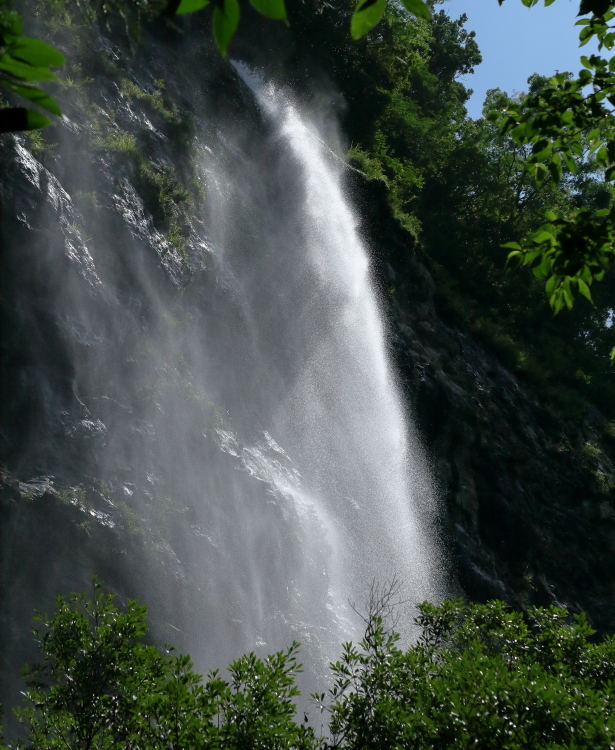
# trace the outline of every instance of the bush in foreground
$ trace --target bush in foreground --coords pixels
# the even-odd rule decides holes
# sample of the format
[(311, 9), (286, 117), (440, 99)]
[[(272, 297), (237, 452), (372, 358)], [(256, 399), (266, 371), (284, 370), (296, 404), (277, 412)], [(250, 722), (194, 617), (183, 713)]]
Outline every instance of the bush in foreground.
[(333, 688), (313, 698), (330, 717), (327, 737), (317, 737), (311, 728), (295, 719), (296, 674), (301, 670), (297, 660), (298, 644), (263, 660), (250, 653), (230, 665), (228, 680), (213, 672), (205, 680), (193, 672), (189, 658), (143, 644), (147, 609), (132, 601), (124, 613), (115, 608), (114, 598), (97, 587), (92, 602), (79, 595), (58, 599), (56, 615), (42, 618), (37, 637), (44, 661), (26, 670), (25, 706), (17, 711), (29, 739), (13, 746), (30, 750), (82, 750), (114, 748), (129, 750), (219, 750), (341, 748), (361, 750), (404, 748), (464, 748), (499, 749), (584, 748), (595, 750), (615, 748), (615, 638), (596, 643), (584, 616), (569, 617), (564, 610), (533, 608), (526, 613), (512, 611), (504, 604), (468, 605), (459, 601), (420, 605), (416, 622), (422, 632), (417, 642), (405, 651), (398, 647), (399, 635), (386, 627), (385, 618), (377, 613), (366, 618), (365, 639), (358, 645), (344, 644), (341, 660), (332, 665)]

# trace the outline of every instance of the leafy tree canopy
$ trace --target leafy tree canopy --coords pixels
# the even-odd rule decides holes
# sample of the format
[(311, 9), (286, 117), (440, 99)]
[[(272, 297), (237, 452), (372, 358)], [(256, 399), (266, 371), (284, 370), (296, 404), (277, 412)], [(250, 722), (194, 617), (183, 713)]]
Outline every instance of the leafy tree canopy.
[[(615, 57), (604, 58), (598, 55), (580, 57), (583, 68), (576, 78), (564, 73), (552, 77), (545, 84), (520, 101), (489, 115), (503, 134), (509, 133), (518, 145), (531, 147), (525, 162), (537, 185), (549, 180), (559, 183), (565, 169), (576, 174), (580, 165), (592, 159), (596, 174), (602, 176), (612, 193), (615, 179), (615, 121), (612, 107), (615, 103)], [(548, 221), (522, 243), (512, 242), (506, 245), (511, 251), (508, 257), (509, 266), (520, 265), (530, 267), (538, 279), (545, 282), (550, 303), (556, 313), (564, 307), (571, 308), (577, 293), (592, 301), (591, 284), (602, 279), (615, 251), (615, 209), (611, 206), (602, 208), (581, 206), (571, 211), (549, 210), (546, 215)], [(581, 47), (595, 37), (599, 50), (611, 51), (615, 43), (615, 31), (612, 22), (615, 17), (615, 3), (604, 0), (581, 0), (579, 15), (590, 17), (579, 19)], [(521, 0), (527, 7), (537, 4), (539, 0)], [(545, 0), (546, 6), (555, 0)], [(615, 348), (610, 356), (615, 359)]]
[(420, 605), (415, 623), (421, 633), (416, 643), (405, 650), (398, 647), (399, 636), (386, 626), (385, 612), (372, 611), (366, 619), (365, 637), (359, 645), (345, 644), (340, 660), (330, 666), (334, 686), (313, 698), (330, 718), (326, 736), (317, 736), (306, 722), (295, 719), (297, 644), (263, 660), (250, 653), (231, 664), (227, 680), (213, 672), (204, 680), (193, 672), (189, 658), (144, 644), (145, 608), (131, 601), (126, 611), (117, 610), (113, 598), (97, 585), (92, 602), (79, 595), (58, 599), (55, 616), (42, 618), (37, 635), (43, 662), (26, 670), (25, 705), (18, 712), (28, 736), (14, 747), (33, 750), (109, 748), (173, 749), (298, 749), (483, 748), (507, 750), (571, 748), (593, 750), (610, 750), (615, 745), (615, 639), (593, 642), (593, 632), (583, 616), (569, 617), (565, 611), (553, 607), (514, 612), (501, 602), (470, 606), (459, 601)]

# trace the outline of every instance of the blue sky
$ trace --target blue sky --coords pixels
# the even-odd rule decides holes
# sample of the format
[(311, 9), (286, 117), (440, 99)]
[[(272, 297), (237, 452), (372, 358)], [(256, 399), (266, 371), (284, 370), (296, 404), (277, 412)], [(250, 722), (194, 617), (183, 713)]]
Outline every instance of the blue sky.
[(509, 93), (525, 90), (527, 78), (535, 72), (545, 75), (553, 75), (556, 70), (577, 73), (580, 68), (579, 57), (596, 51), (596, 45), (588, 44), (581, 51), (578, 46), (579, 28), (574, 26), (580, 0), (558, 0), (546, 8), (542, 4), (529, 9), (522, 5), (521, 0), (506, 0), (501, 7), (496, 0), (448, 0), (437, 8), (442, 8), (452, 17), (457, 18), (464, 12), (468, 18), (466, 29), (476, 31), (476, 39), (483, 57), (483, 63), (475, 69), (475, 73), (462, 79), (465, 84), (475, 92), (468, 104), (469, 115), (475, 118), (480, 116), (485, 93), (488, 89), (498, 87)]

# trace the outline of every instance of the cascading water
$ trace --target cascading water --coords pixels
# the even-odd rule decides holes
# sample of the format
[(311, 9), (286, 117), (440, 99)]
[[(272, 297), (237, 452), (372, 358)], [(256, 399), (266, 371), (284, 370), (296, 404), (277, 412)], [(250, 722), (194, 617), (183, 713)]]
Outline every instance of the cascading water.
[[(434, 496), (417, 440), (411, 443), (399, 391), (386, 349), (386, 333), (376, 296), (367, 254), (358, 233), (357, 221), (342, 188), (343, 163), (323, 142), (316, 128), (303, 118), (295, 105), (273, 86), (265, 86), (240, 64), (237, 69), (256, 95), (273, 126), (276, 139), (288, 148), (296, 183), (294, 191), (304, 197), (299, 214), (287, 225), (282, 208), (270, 220), (278, 257), (292, 255), (286, 273), (293, 288), (293, 332), (284, 345), (293, 351), (294, 342), (307, 342), (300, 351), (301, 367), (280, 395), (282, 400), (272, 413), (276, 431), (301, 468), (302, 480), (320, 509), (318, 513), (333, 539), (339, 609), (350, 593), (363, 592), (371, 580), (385, 581), (396, 575), (406, 583), (406, 595), (411, 602), (437, 598), (441, 593), (441, 560), (428, 526)], [(276, 335), (274, 327), (262, 332), (265, 336)]]
[[(348, 600), (361, 604), (371, 581), (400, 577), (408, 602), (439, 598), (443, 592), (441, 555), (432, 531), (434, 495), (421, 451), (406, 420), (401, 394), (389, 361), (386, 332), (366, 252), (343, 183), (344, 164), (322, 141), (322, 135), (285, 93), (260, 83), (239, 65), (245, 98), (255, 97), (257, 114), (245, 123), (217, 123), (214, 136), (196, 135), (195, 155), (208, 209), (192, 218), (189, 233), (190, 275), (182, 275), (180, 257), (150, 221), (130, 180), (103, 165), (86, 177), (90, 188), (107, 197), (105, 206), (77, 214), (61, 185), (17, 145), (15, 158), (29, 186), (46, 195), (47, 213), (24, 210), (21, 220), (38, 265), (57, 326), (53, 361), (67, 362), (65, 374), (43, 377), (37, 391), (42, 415), (56, 408), (67, 436), (90, 448), (86, 467), (49, 447), (38, 471), (53, 475), (57, 494), (109, 528), (119, 527), (147, 562), (136, 571), (123, 549), (112, 547), (78, 568), (86, 579), (91, 569), (105, 576), (104, 556), (124, 571), (124, 592), (135, 595), (130, 580), (141, 580), (137, 593), (148, 598), (157, 636), (189, 650), (199, 670), (223, 666), (246, 650), (273, 651), (299, 639), (307, 671), (318, 674), (344, 641), (361, 635)], [(89, 481), (90, 505), (73, 485), (78, 472)], [(78, 156), (65, 153), (69, 168), (79, 169)], [(53, 224), (63, 243), (48, 241)], [(37, 430), (54, 435), (41, 417)], [(60, 575), (53, 592), (67, 591)], [(35, 231), (45, 224), (45, 240)]]

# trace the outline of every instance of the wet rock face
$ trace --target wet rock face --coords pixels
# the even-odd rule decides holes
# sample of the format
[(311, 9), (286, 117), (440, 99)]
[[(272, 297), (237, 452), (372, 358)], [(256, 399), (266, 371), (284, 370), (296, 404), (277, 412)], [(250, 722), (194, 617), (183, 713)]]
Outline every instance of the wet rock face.
[(469, 597), (480, 602), (497, 596), (517, 606), (554, 603), (576, 611), (585, 611), (594, 627), (603, 632), (615, 632), (615, 500), (609, 486), (614, 466), (613, 441), (604, 433), (605, 418), (589, 403), (583, 435), (569, 439), (526, 383), (521, 382), (467, 333), (443, 322), (434, 303), (434, 284), (418, 250), (409, 251), (409, 236), (399, 228), (387, 208), (383, 184), (364, 180), (354, 173), (350, 180), (372, 243), (374, 257), (388, 305), (393, 346), (406, 388), (409, 405), (431, 454), (443, 501), (442, 533), (451, 550), (459, 583)]
[[(50, 134), (60, 146), (41, 155), (26, 136), (4, 136), (0, 144), (2, 234), (0, 448), (0, 702), (5, 706), (7, 735), (16, 733), (10, 709), (19, 703), (21, 665), (38, 657), (30, 633), (34, 609), (52, 611), (56, 595), (91, 590), (92, 575), (100, 576), (122, 599), (135, 598), (149, 605), (151, 638), (191, 653), (198, 671), (224, 666), (254, 647), (264, 654), (295, 639), (303, 642), (303, 660), (325, 664), (323, 643), (330, 638), (328, 544), (310, 532), (321, 524), (307, 502), (301, 513), (289, 498), (295, 478), (292, 462), (264, 429), (260, 417), (272, 408), (257, 385), (271, 374), (259, 362), (259, 346), (242, 288), (210, 225), (204, 183), (242, 203), (223, 180), (259, 150), (265, 125), (249, 90), (219, 55), (189, 44), (178, 67), (172, 45), (148, 37), (127, 67), (96, 74), (86, 101)], [(251, 252), (254, 239), (235, 224), (230, 226), (244, 242), (227, 242), (238, 255)], [(143, 101), (160, 105), (155, 82), (164, 77), (168, 94), (164, 111), (148, 111)], [(113, 63), (115, 47), (100, 37), (94, 46)], [(257, 210), (243, 222), (258, 227)], [(236, 352), (248, 352), (238, 368)], [(307, 684), (306, 695), (320, 686)]]
[[(21, 667), (38, 657), (30, 634), (35, 609), (52, 611), (56, 595), (91, 590), (92, 575), (100, 576), (122, 599), (137, 598), (150, 606), (151, 638), (187, 651), (188, 635), (182, 624), (198, 620), (202, 629), (244, 637), (242, 621), (228, 622), (229, 597), (211, 588), (186, 561), (210, 524), (198, 505), (212, 488), (201, 475), (201, 486), (184, 486), (180, 462), (188, 460), (173, 437), (188, 412), (202, 428), (187, 438), (203, 465), (235, 471), (216, 443), (214, 429), (221, 421), (207, 395), (191, 389), (190, 352), (204, 325), (197, 306), (220, 304), (230, 322), (237, 306), (224, 291), (226, 280), (206, 242), (199, 211), (180, 211), (180, 180), (194, 166), (185, 158), (192, 99), (200, 97), (194, 82), (171, 64), (175, 52), (148, 37), (132, 70), (98, 72), (86, 106), (44, 136), (60, 144), (41, 156), (24, 136), (3, 135), (0, 143), (1, 348), (0, 441), (0, 702), (5, 708), (5, 727), (10, 737), (16, 728), (9, 709), (19, 702)], [(164, 111), (159, 131), (152, 123), (157, 117), (120, 90), (120, 76), (130, 76), (138, 93), (146, 94), (167, 69), (166, 84), (186, 107), (181, 123)], [(197, 80), (206, 88), (208, 75), (216, 81), (209, 103), (219, 123), (244, 108), (237, 79), (227, 68), (221, 74), (217, 55)], [(223, 547), (235, 530), (234, 488), (227, 488), (230, 498), (228, 516), (218, 527), (220, 539), (207, 540), (210, 564), (234, 566)], [(172, 352), (155, 349), (160, 325), (177, 326)], [(172, 421), (163, 410), (175, 389), (185, 392), (182, 408)], [(199, 125), (209, 135), (200, 142), (205, 148), (220, 135), (201, 107)], [(165, 477), (155, 470), (156, 456), (172, 454), (177, 471)], [(271, 513), (265, 491), (256, 486), (254, 509)], [(118, 58), (114, 45), (100, 36), (98, 54)], [(172, 317), (180, 297), (187, 305), (180, 322)], [(268, 586), (283, 588), (276, 569)], [(96, 140), (112, 116), (105, 143)], [(222, 666), (236, 655), (230, 652), (218, 655)], [(161, 598), (159, 585), (170, 595)], [(236, 485), (250, 481), (238, 476)]]

